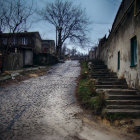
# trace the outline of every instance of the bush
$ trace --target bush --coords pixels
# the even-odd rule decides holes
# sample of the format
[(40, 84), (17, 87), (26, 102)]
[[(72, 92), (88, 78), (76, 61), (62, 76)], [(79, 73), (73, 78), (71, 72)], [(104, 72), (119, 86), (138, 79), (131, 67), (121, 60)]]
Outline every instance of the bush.
[(102, 93), (97, 93), (96, 96), (90, 98), (89, 103), (91, 109), (95, 109), (94, 110), (96, 114), (101, 113), (101, 111), (105, 103), (104, 100), (104, 94)]
[(92, 93), (90, 89), (89, 88), (89, 83), (88, 79), (81, 79), (79, 83), (78, 90), (78, 95), (80, 99), (83, 103), (88, 102), (88, 101), (92, 95)]

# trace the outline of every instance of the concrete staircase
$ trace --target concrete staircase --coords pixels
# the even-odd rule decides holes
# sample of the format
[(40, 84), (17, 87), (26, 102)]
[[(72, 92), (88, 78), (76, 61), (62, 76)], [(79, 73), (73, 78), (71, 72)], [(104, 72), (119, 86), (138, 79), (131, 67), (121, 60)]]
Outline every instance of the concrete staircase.
[(93, 60), (91, 66), (91, 77), (95, 79), (96, 79), (96, 89), (97, 91), (101, 90), (104, 91), (105, 95), (106, 103), (106, 110), (105, 108), (106, 113), (111, 114), (115, 113), (128, 115), (136, 117), (140, 117), (140, 95), (139, 95), (137, 90), (131, 89), (128, 88), (127, 84), (125, 79), (118, 79), (116, 73), (110, 71), (107, 67), (102, 61), (98, 60)]

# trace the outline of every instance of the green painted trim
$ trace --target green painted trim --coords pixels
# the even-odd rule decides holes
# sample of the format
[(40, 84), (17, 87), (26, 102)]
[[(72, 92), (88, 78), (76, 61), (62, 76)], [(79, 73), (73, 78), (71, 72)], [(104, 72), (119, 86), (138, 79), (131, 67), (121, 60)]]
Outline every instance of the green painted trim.
[(120, 70), (120, 51), (118, 51), (118, 70)]

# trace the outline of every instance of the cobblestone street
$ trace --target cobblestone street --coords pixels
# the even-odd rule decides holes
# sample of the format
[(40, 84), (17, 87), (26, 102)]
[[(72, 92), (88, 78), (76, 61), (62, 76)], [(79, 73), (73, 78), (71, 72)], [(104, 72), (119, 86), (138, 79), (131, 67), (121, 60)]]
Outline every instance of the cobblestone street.
[(78, 140), (82, 139), (93, 140), (129, 140), (129, 138), (125, 136), (121, 135), (114, 134), (110, 134), (109, 131), (97, 126), (99, 125), (91, 126), (78, 116), (83, 113), (76, 101), (74, 92), (76, 85), (76, 80), (80, 72), (80, 67), (78, 61), (67, 61), (67, 62), (59, 64), (52, 66), (47, 75), (29, 79), (24, 81), (19, 84), (10, 85), (5, 88), (0, 88), (0, 140)]

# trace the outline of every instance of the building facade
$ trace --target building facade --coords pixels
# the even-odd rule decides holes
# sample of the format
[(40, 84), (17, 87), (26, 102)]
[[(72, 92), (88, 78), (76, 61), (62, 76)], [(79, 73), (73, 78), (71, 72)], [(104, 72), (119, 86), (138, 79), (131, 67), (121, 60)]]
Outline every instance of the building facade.
[(96, 51), (96, 58), (103, 60), (108, 67), (111, 71), (116, 72), (119, 78), (125, 78), (130, 88), (140, 88), (140, 0), (123, 0), (121, 4), (113, 24), (112, 27), (111, 31), (108, 37), (106, 39), (106, 36), (100, 40), (98, 47), (95, 51)]
[(42, 40), (42, 53), (54, 54), (55, 52), (55, 41), (53, 40)]
[(18, 53), (22, 54), (23, 60), (23, 66), (29, 65), (33, 65), (33, 57), (34, 53), (37, 54), (41, 52), (41, 38), (39, 32), (24, 32), (20, 33), (2, 33), (0, 34), (0, 38), (2, 43), (1, 48), (2, 46), (1, 51), (8, 49), (7, 50), (7, 52), (10, 53)]

